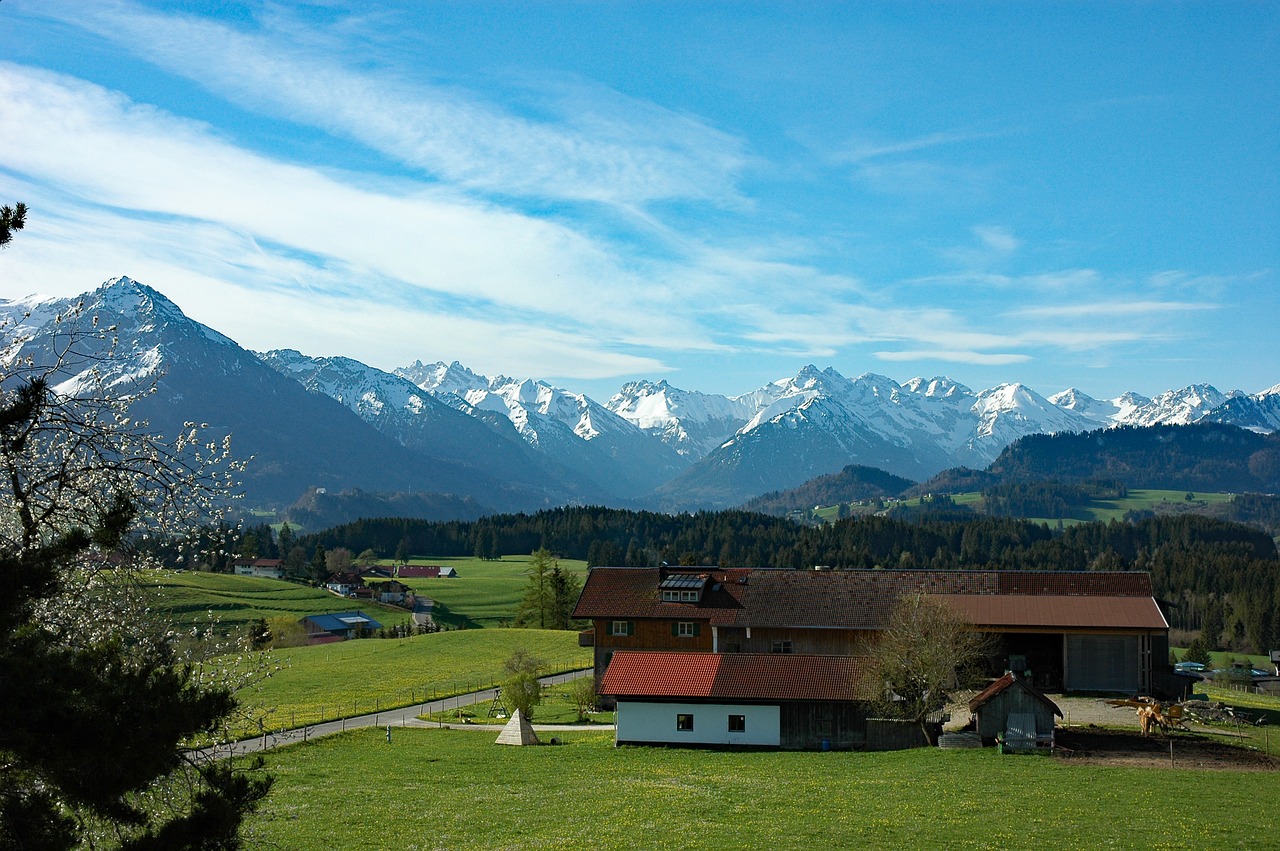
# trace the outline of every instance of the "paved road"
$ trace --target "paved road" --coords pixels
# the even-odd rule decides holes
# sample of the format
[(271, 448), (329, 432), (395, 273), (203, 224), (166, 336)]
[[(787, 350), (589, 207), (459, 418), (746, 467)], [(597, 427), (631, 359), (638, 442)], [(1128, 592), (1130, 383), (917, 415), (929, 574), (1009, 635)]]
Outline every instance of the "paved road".
[[(254, 738), (198, 751), (200, 757), (217, 759), (255, 753), (282, 746), (363, 727), (433, 727), (445, 725), (420, 720), (417, 716), (446, 711), (460, 707), (486, 703), (494, 699), (497, 689), (488, 689), (401, 708), (356, 716), (294, 729), (272, 732)], [(593, 673), (588, 669), (543, 677), (539, 680), (544, 686), (561, 684)], [(561, 725), (547, 726), (535, 725), (535, 729), (563, 730), (576, 729), (612, 729), (604, 725), (577, 726)], [(468, 728), (501, 730), (502, 725), (464, 725)]]

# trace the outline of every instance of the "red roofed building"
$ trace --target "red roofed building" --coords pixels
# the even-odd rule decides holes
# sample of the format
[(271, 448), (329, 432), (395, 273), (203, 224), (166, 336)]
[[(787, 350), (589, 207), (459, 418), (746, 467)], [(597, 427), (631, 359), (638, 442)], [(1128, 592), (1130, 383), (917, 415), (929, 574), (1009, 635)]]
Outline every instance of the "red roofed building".
[(617, 700), (616, 740), (620, 744), (765, 747), (804, 749), (860, 747), (866, 745), (866, 701), (873, 696), (866, 675), (869, 661), (860, 657), (768, 654), (729, 654), (623, 650), (614, 655), (603, 680), (602, 690)]
[(438, 578), (441, 573), (441, 567), (437, 565), (423, 566), (425, 565), (401, 565), (397, 571), (397, 577), (402, 578)]
[(1012, 669), (1044, 690), (1150, 692), (1168, 657), (1168, 625), (1154, 599), (1149, 574), (1137, 572), (914, 571), (908, 570), (813, 571), (666, 567), (658, 568), (594, 568), (588, 576), (573, 616), (593, 621), (596, 676), (601, 681), (613, 655), (618, 651), (681, 652), (855, 656), (871, 654), (896, 600), (907, 593), (936, 596), (962, 612), (978, 629), (999, 636), (999, 653), (989, 661), (993, 677)]

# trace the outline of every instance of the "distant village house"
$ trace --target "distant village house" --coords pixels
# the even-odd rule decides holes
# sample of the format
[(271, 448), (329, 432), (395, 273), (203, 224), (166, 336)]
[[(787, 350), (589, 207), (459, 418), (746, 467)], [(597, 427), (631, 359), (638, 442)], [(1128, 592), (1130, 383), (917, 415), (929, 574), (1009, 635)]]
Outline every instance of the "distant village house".
[(283, 561), (278, 559), (238, 558), (233, 561), (233, 571), (237, 575), (279, 579), (284, 577)]

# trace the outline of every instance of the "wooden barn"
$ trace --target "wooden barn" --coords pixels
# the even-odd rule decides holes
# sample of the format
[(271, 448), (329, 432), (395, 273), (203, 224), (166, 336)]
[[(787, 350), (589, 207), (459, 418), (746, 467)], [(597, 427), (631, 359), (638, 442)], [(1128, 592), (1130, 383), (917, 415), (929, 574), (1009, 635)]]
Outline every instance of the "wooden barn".
[(1062, 717), (1062, 712), (1054, 702), (1012, 672), (1008, 672), (970, 700), (968, 706), (974, 717), (975, 729), (986, 743), (990, 744), (1000, 737), (1006, 737), (1011, 729), (1010, 718), (1014, 716), (1015, 737), (1031, 738), (1028, 747), (1034, 747), (1039, 742), (1051, 743), (1055, 725), (1055, 717)]
[(584, 585), (573, 617), (592, 620), (597, 682), (602, 679), (616, 651), (805, 655), (857, 657), (871, 654), (898, 598), (917, 593), (942, 601), (995, 640), (997, 649), (987, 664), (991, 674), (1013, 669), (1044, 690), (1150, 693), (1156, 674), (1168, 668), (1168, 626), (1153, 596), (1150, 575), (1141, 572), (857, 570), (815, 571), (665, 567), (657, 568), (592, 568)]

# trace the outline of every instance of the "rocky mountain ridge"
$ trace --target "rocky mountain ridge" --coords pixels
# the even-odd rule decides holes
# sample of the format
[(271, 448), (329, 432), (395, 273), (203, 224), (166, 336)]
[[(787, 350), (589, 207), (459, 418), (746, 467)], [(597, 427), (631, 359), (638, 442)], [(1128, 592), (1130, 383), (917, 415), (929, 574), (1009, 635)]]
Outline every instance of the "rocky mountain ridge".
[(110, 380), (156, 380), (162, 391), (148, 400), (152, 421), (169, 425), (195, 419), (229, 431), (257, 459), (249, 483), (251, 499), (286, 503), (311, 486), (453, 493), (498, 510), (523, 510), (559, 504), (606, 504), (679, 510), (726, 507), (858, 464), (919, 481), (952, 467), (984, 468), (1015, 440), (1026, 435), (1093, 431), (1100, 427), (1218, 422), (1266, 433), (1280, 429), (1280, 385), (1253, 395), (1197, 384), (1148, 398), (1132, 392), (1101, 401), (1073, 388), (1045, 397), (1026, 385), (1011, 383), (976, 392), (945, 376), (897, 381), (871, 372), (849, 379), (832, 368), (812, 365), (736, 397), (682, 390), (664, 381), (630, 381), (604, 404), (539, 379), (479, 375), (459, 363), (415, 363), (389, 373), (343, 357), (311, 357), (288, 349), (253, 355), (219, 332), (195, 322), (157, 291), (123, 276), (78, 299), (0, 302), (7, 358), (21, 352), (51, 357), (53, 317), (81, 300), (103, 327), (114, 325), (121, 348)]

